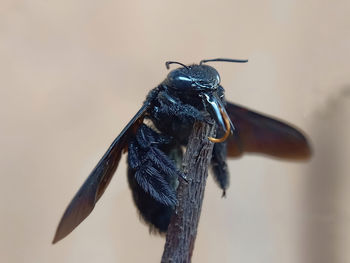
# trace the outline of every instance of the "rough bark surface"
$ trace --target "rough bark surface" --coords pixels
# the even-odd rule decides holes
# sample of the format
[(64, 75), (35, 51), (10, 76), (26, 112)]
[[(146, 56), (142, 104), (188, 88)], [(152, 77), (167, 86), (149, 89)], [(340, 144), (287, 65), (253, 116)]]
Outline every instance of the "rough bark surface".
[(162, 258), (163, 263), (191, 262), (192, 254), (197, 233), (197, 229), (200, 215), (208, 171), (208, 167), (211, 159), (213, 147), (213, 143), (208, 140), (208, 136), (213, 137), (215, 132), (214, 125), (206, 123), (198, 122), (194, 124), (192, 133), (190, 137), (186, 152), (183, 159), (183, 169), (188, 178), (188, 182), (181, 180), (177, 191), (178, 205), (169, 225), (166, 237), (166, 241)]

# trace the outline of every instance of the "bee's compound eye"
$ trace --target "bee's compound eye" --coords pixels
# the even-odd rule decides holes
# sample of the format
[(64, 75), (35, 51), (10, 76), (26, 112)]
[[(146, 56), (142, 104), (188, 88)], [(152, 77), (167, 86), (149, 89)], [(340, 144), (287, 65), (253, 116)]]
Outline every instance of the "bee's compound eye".
[(181, 75), (177, 77), (176, 80), (179, 84), (182, 83), (192, 83), (192, 80), (186, 76), (181, 76)]
[(178, 90), (190, 89), (192, 87), (193, 81), (189, 76), (180, 71), (177, 71), (175, 70), (168, 75), (168, 80), (171, 88)]

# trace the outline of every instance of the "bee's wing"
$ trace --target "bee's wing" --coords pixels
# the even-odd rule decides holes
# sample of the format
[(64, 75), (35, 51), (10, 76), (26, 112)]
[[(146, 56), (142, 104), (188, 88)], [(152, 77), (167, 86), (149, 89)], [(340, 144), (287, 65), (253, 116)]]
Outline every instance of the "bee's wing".
[(101, 197), (109, 183), (117, 167), (121, 157), (123, 149), (127, 146), (129, 138), (133, 135), (141, 123), (146, 112), (149, 106), (148, 104), (144, 104), (142, 108), (137, 113), (113, 142), (86, 180), (74, 197), (68, 206), (62, 217), (57, 229), (53, 242), (54, 244), (69, 234), (76, 227), (90, 214), (99, 198)]
[(288, 124), (242, 107), (228, 102), (225, 107), (231, 120), (236, 128), (237, 132), (230, 136), (227, 142), (228, 157), (237, 157), (241, 155), (245, 152), (260, 153), (270, 155), (274, 157), (296, 160), (307, 159), (311, 156), (311, 150), (308, 141), (302, 132)]

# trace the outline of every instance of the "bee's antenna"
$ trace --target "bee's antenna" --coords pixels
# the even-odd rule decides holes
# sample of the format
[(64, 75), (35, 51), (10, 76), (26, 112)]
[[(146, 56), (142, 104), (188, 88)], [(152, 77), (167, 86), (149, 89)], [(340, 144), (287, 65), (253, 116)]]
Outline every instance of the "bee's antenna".
[(171, 64), (178, 64), (186, 68), (187, 69), (189, 69), (187, 66), (179, 62), (173, 61), (167, 61), (165, 64), (167, 69), (171, 68), (168, 66)]
[(217, 61), (222, 62), (230, 62), (241, 63), (245, 63), (249, 61), (247, 60), (241, 60), (235, 59), (219, 58), (215, 58), (217, 59), (213, 59), (201, 60), (199, 64), (201, 65), (202, 64), (208, 62), (213, 62)]

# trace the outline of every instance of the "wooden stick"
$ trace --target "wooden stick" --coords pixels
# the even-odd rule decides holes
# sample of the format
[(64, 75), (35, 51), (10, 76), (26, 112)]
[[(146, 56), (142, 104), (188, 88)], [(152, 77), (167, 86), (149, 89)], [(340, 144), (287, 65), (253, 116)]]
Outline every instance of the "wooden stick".
[(193, 130), (188, 143), (186, 152), (183, 159), (183, 169), (188, 179), (188, 183), (181, 179), (177, 192), (178, 204), (169, 226), (166, 237), (166, 241), (162, 258), (162, 263), (191, 262), (192, 254), (197, 233), (197, 229), (200, 215), (208, 171), (208, 167), (211, 159), (213, 147), (213, 143), (209, 141), (208, 137), (213, 137), (215, 132), (215, 125), (201, 122), (196, 122), (193, 127)]

